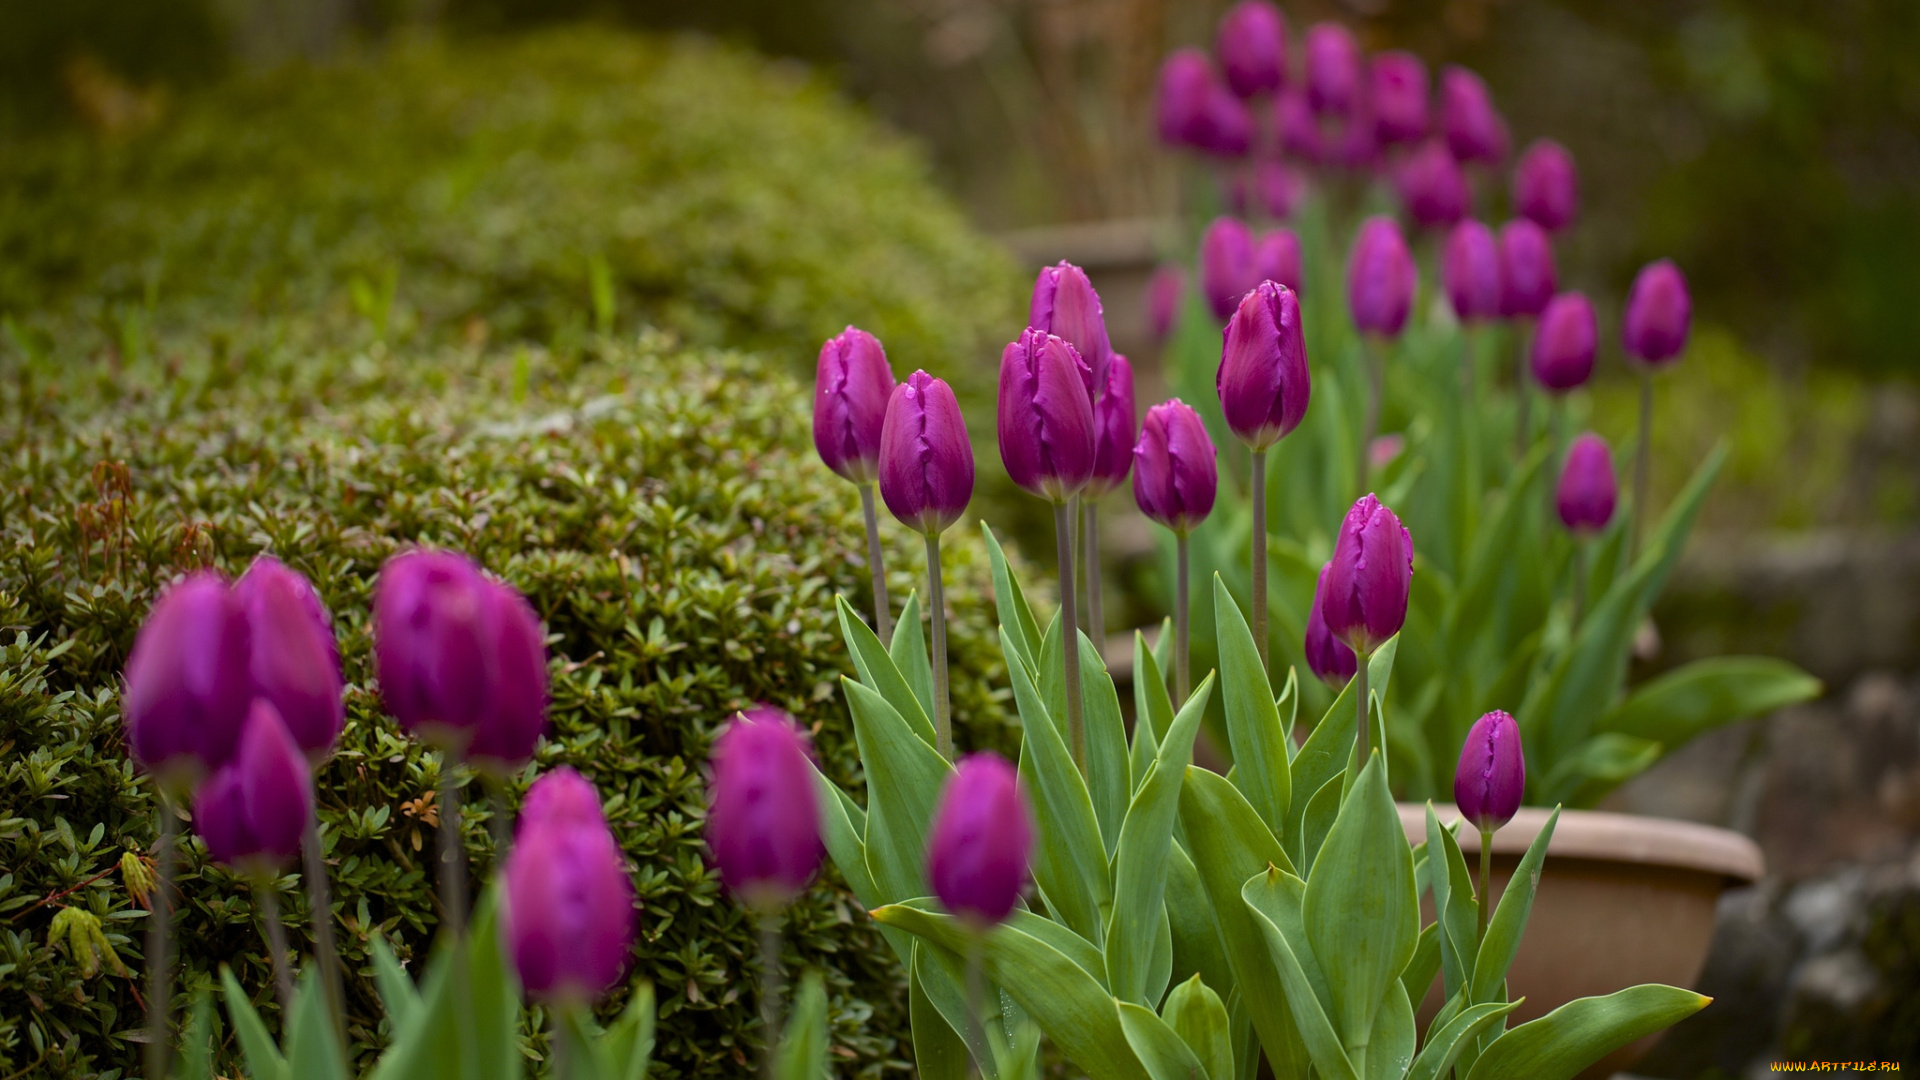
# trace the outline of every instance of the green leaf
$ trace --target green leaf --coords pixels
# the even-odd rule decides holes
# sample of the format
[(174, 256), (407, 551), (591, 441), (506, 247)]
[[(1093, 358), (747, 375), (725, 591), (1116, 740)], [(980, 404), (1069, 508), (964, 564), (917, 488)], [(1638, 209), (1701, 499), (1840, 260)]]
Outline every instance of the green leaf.
[(297, 987), (286, 1038), (286, 1058), (291, 1080), (344, 1080), (349, 1075), (341, 1048), (336, 1037), (323, 990), (320, 985), (316, 968), (310, 966)]
[[(1297, 1032), (1296, 1036), (1320, 1074), (1333, 1080), (1359, 1080), (1343, 1038), (1329, 1014), (1330, 993), (1326, 973), (1322, 971), (1309, 944), (1303, 912), (1306, 885), (1299, 878), (1274, 866), (1246, 881), (1242, 891), (1243, 904), (1262, 936), (1283, 991), (1277, 996), (1285, 1004)], [(1297, 1063), (1287, 1075), (1305, 1075), (1304, 1063)], [(1263, 1033), (1262, 1041), (1271, 1058), (1273, 1045)], [(1365, 1040), (1372, 1032), (1366, 1031), (1359, 1046), (1364, 1053)]]
[(1607, 732), (1590, 737), (1556, 763), (1538, 788), (1548, 800), (1558, 803), (1583, 802), (1582, 795), (1596, 799), (1620, 783), (1637, 775), (1658, 761), (1668, 749), (1660, 743), (1626, 734)]
[[(1355, 738), (1355, 686), (1351, 679), (1333, 702), (1301, 748), (1293, 757), (1290, 767), (1290, 791), (1302, 793), (1318, 793), (1328, 780), (1344, 775), (1352, 755)], [(1384, 700), (1397, 654), (1399, 639), (1397, 635), (1374, 652), (1369, 662), (1370, 693), (1379, 693)], [(1294, 855), (1303, 856), (1304, 821), (1309, 803), (1307, 799), (1292, 799), (1289, 807), (1286, 831), (1282, 834)], [(1295, 862), (1306, 867), (1302, 857)]]
[(1472, 981), (1471, 998), (1473, 1003), (1492, 1001), (1500, 992), (1523, 935), (1539, 880), (1541, 869), (1560, 812), (1556, 806), (1532, 842), (1502, 893), (1488, 924), (1486, 934), (1477, 951)]
[(895, 622), (888, 652), (896, 668), (912, 691), (926, 716), (931, 717), (936, 711), (932, 671), (925, 637), (921, 629), (921, 613), (916, 591), (910, 591)]
[(1453, 832), (1441, 826), (1430, 802), (1425, 807), (1429, 853), (1440, 851), (1443, 865), (1430, 872), (1430, 885), (1436, 902), (1436, 924), (1442, 927), (1440, 945), (1444, 993), (1449, 1000), (1471, 983), (1473, 959), (1477, 953), (1478, 906), (1471, 877)]
[(1775, 658), (1729, 656), (1689, 662), (1641, 686), (1598, 723), (1597, 731), (1622, 733), (1676, 747), (1703, 732), (1735, 720), (1764, 715), (1785, 706), (1814, 699), (1823, 692), (1823, 684), (1793, 664)]
[(383, 935), (376, 932), (372, 936), (370, 947), (374, 968), (376, 988), (393, 1029), (397, 1031), (410, 1023), (420, 1006), (420, 995), (413, 982), (394, 956)]
[(1413, 1006), (1402, 984), (1397, 980), (1388, 987), (1377, 1011), (1367, 1046), (1362, 1073), (1369, 1080), (1401, 1080), (1414, 1057), (1417, 1031)]
[(1169, 977), (1183, 980), (1196, 974), (1209, 985), (1233, 989), (1234, 979), (1221, 940), (1221, 933), (1199, 873), (1187, 851), (1177, 841), (1168, 851), (1168, 873), (1164, 903), (1169, 919), (1173, 955)]
[(287, 1063), (230, 968), (223, 963), (219, 971), (228, 1014), (244, 1055), (250, 1080), (290, 1080)]
[(1306, 884), (1303, 915), (1307, 938), (1328, 979), (1330, 1017), (1349, 1051), (1365, 1046), (1372, 1030), (1375, 1012), (1412, 957), (1419, 933), (1418, 897), (1414, 894), (1412, 860), (1386, 780), (1382, 758), (1373, 755), (1344, 802)]
[[(990, 991), (982, 1008), (989, 1014), (981, 1019), (978, 1033), (987, 1042), (976, 1046), (965, 988), (965, 966), (960, 956), (896, 927), (881, 924), (882, 932), (910, 942), (910, 970), (914, 973), (928, 1004), (961, 1045), (960, 1054), (982, 1061), (987, 1077), (993, 1077), (998, 1060), (997, 1051), (1005, 1047), (1004, 1035), (1008, 1026), (997, 1020), (998, 1012), (993, 1006), (998, 999), (998, 991)], [(922, 910), (933, 910), (937, 907), (921, 897), (905, 902)]]
[(1301, 823), (1300, 864), (1309, 874), (1339, 812), (1346, 773), (1339, 773), (1327, 780), (1307, 803), (1306, 813)]
[(1133, 784), (1136, 789), (1144, 778), (1146, 767), (1151, 763), (1161, 738), (1173, 723), (1174, 711), (1163, 673), (1152, 651), (1146, 647), (1144, 635), (1136, 631), (1134, 637), (1134, 668), (1133, 686), (1136, 720), (1131, 758), (1134, 764)]
[(1435, 1029), (1430, 1030), (1426, 1044), (1406, 1074), (1406, 1080), (1438, 1080), (1451, 1070), (1462, 1049), (1473, 1043), (1494, 1024), (1518, 1008), (1521, 1001), (1506, 1003), (1492, 1002), (1474, 1006), (1441, 1023), (1443, 1017), (1436, 1017)]
[(821, 807), (822, 837), (826, 849), (862, 906), (870, 908), (883, 902), (868, 867), (865, 839), (867, 828), (866, 814), (852, 799), (814, 766), (813, 773), (816, 796)]
[(194, 994), (188, 1023), (181, 1036), (180, 1051), (175, 1072), (175, 1080), (212, 1080), (213, 1052), (213, 1021), (211, 995), (205, 988)]
[(917, 948), (915, 962), (910, 966), (909, 1012), (915, 1064), (921, 1080), (963, 1080), (967, 1076), (970, 1057), (966, 1043), (929, 999), (920, 977)]
[(1284, 837), (1291, 792), (1287, 732), (1282, 728), (1274, 694), (1249, 627), (1219, 574), (1213, 577), (1214, 606), (1223, 704), (1237, 785), (1274, 835)]
[(555, 1070), (562, 1074), (561, 1080), (606, 1080), (600, 1048), (600, 1032), (589, 1009), (577, 1003), (555, 1004), (552, 1012), (554, 1056), (565, 1063), (565, 1070)]
[(484, 1080), (519, 1080), (524, 1060), (517, 1047), (521, 997), (517, 975), (510, 968), (502, 947), (498, 924), (499, 901), (502, 885), (497, 877), (487, 887), (468, 924), (466, 976), (476, 1019), (475, 1036), (479, 1051), (477, 1075)]
[(1038, 671), (1037, 657), (1041, 646), (1041, 631), (1016, 577), (1011, 573), (1003, 550), (989, 525), (983, 520), (981, 524), (989, 559), (998, 621), (1004, 632), (1011, 635), (1011, 655), (1024, 663), (1030, 674)]
[(602, 1035), (598, 1047), (603, 1080), (644, 1080), (655, 1044), (654, 1030), (656, 1014), (655, 992), (651, 981), (643, 979), (636, 985), (622, 1014)]
[(1441, 962), (1440, 949), (1440, 923), (1434, 922), (1424, 927), (1419, 936), (1413, 956), (1401, 977), (1401, 982), (1410, 999), (1417, 1003), (1422, 1000), (1438, 974)]
[(1152, 1080), (1207, 1080), (1210, 1075), (1196, 1054), (1169, 1024), (1149, 1009), (1131, 1002), (1121, 1001), (1116, 1003), (1120, 1025), (1128, 1044)]
[(939, 794), (952, 767), (934, 749), (931, 743), (920, 738), (886, 699), (866, 685), (843, 677), (840, 684), (846, 697), (868, 786), (866, 860), (876, 893), (881, 900), (892, 901), (926, 894), (923, 871), (927, 831)]
[(1109, 859), (1117, 849), (1122, 822), (1127, 813), (1132, 792), (1129, 759), (1124, 720), (1113, 681), (1098, 650), (1084, 633), (1080, 635), (1080, 662), (1090, 793)]
[(1193, 1053), (1205, 1071), (1203, 1075), (1218, 1080), (1235, 1080), (1236, 1070), (1229, 1013), (1217, 993), (1197, 975), (1175, 987), (1162, 1007), (1161, 1016)]
[(919, 699), (884, 646), (842, 595), (835, 598), (842, 631), (861, 683), (875, 691), (901, 716), (910, 729), (931, 747), (936, 745), (935, 730)]
[[(1169, 699), (1172, 688), (1171, 683), (1166, 681), (1169, 675), (1175, 671), (1175, 645), (1174, 620), (1169, 616), (1163, 618), (1151, 653), (1157, 669), (1162, 675), (1163, 683), (1169, 691)], [(1170, 708), (1167, 719), (1171, 720), (1171, 706), (1179, 704), (1170, 701)], [(1163, 732), (1164, 728), (1155, 727), (1156, 736)]]
[(1537, 1019), (1508, 1030), (1480, 1055), (1467, 1080), (1569, 1080), (1605, 1055), (1640, 1038), (1662, 1030), (1700, 1010), (1712, 1000), (1687, 990), (1656, 984), (1643, 984), (1601, 997), (1579, 998)]
[(803, 976), (797, 992), (791, 1002), (792, 1012), (775, 1055), (774, 1074), (777, 1080), (827, 1080), (828, 1023), (826, 994), (820, 972), (809, 969)]

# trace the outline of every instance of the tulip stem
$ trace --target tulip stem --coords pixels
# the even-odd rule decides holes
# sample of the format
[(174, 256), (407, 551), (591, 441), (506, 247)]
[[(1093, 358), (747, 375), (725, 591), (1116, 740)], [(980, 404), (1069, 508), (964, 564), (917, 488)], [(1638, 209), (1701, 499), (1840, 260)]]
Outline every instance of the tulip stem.
[(969, 1029), (968, 1040), (973, 1053), (968, 1076), (975, 1076), (984, 1073), (979, 1057), (989, 1051), (983, 1022), (984, 1000), (983, 978), (985, 931), (971, 933), (966, 957), (965, 988)]
[(302, 838), (302, 850), (314, 947), (336, 1039), (343, 1036), (344, 1004), (338, 956), (333, 932), (328, 874), (318, 828), (318, 806), (310, 817)]
[(507, 792), (507, 777), (494, 775), (487, 784), (490, 807), (489, 826), (494, 847), (493, 866), (495, 873), (501, 867), (511, 847), (512, 835), (512, 815)]
[(1524, 458), (1529, 444), (1530, 414), (1530, 398), (1528, 392), (1529, 368), (1529, 334), (1525, 324), (1520, 324), (1517, 335), (1520, 347), (1518, 351), (1514, 387), (1517, 405), (1516, 436), (1516, 458)]
[(1084, 505), (1084, 554), (1088, 617), (1088, 633), (1096, 649), (1104, 661), (1105, 627), (1103, 603), (1103, 583), (1101, 578), (1097, 503), (1089, 499)]
[(1350, 762), (1347, 788), (1351, 790), (1357, 783), (1360, 771), (1364, 766), (1369, 754), (1369, 690), (1368, 683), (1370, 652), (1354, 649), (1357, 662), (1353, 685), (1356, 696), (1356, 735), (1355, 752)]
[(1478, 320), (1465, 323), (1460, 336), (1463, 350), (1462, 370), (1463, 386), (1463, 399), (1470, 406), (1474, 403), (1476, 386), (1477, 346), (1480, 336)]
[(1189, 538), (1185, 531), (1176, 532), (1176, 599), (1174, 613), (1175, 639), (1174, 648), (1175, 666), (1176, 710), (1184, 705), (1189, 695), (1190, 687), (1190, 585)]
[(859, 485), (863, 510), (873, 594), (875, 632), (884, 644), (891, 643), (890, 618), (890, 602), (887, 591), (873, 483)]
[(1585, 606), (1587, 585), (1586, 554), (1586, 540), (1576, 539), (1573, 552), (1572, 613), (1571, 631), (1577, 632), (1583, 619)]
[(277, 996), (281, 1007), (283, 1025), (291, 1023), (293, 1012), (293, 981), (289, 961), (285, 929), (281, 919), (275, 882), (264, 876), (254, 884), (259, 915), (263, 924), (273, 968)]
[(766, 905), (758, 913), (761, 972), (760, 1001), (765, 1043), (762, 1075), (768, 1080), (773, 1080), (776, 1072), (776, 1057), (779, 1044), (779, 1001), (783, 979), (780, 959), (782, 910), (778, 906)]
[(1083, 725), (1078, 637), (1075, 612), (1072, 524), (1067, 500), (1054, 502), (1059, 580), (1063, 659), (1070, 748), (1073, 759), (1084, 777), (1087, 773), (1085, 739)]
[(951, 712), (948, 655), (939, 535), (936, 531), (926, 533), (926, 554), (928, 566), (935, 702), (935, 726), (937, 750), (944, 759), (952, 762), (954, 753), (951, 725)]
[(1479, 860), (1480, 866), (1477, 941), (1484, 941), (1487, 933), (1491, 911), (1490, 881), (1491, 849), (1493, 830), (1489, 828), (1482, 828)]
[(440, 858), (439, 888), (444, 928), (450, 933), (449, 945), (464, 933), (467, 898), (465, 854), (460, 824), (460, 792), (455, 780), (456, 763), (452, 754), (443, 752), (439, 780), (439, 836)]
[(1637, 557), (1640, 546), (1642, 526), (1647, 514), (1647, 509), (1650, 457), (1650, 437), (1653, 407), (1653, 388), (1651, 371), (1643, 369), (1640, 373), (1641, 377), (1639, 423), (1637, 443), (1629, 550), (1629, 560)]
[(144, 1053), (147, 1076), (164, 1078), (169, 1075), (171, 1042), (169, 1027), (171, 978), (170, 936), (171, 908), (177, 828), (171, 800), (164, 788), (156, 785), (158, 792), (159, 837), (155, 855), (156, 871), (146, 949), (146, 960), (148, 965), (147, 1040)]
[[(1252, 586), (1251, 603), (1251, 629), (1264, 674), (1269, 664), (1267, 561), (1267, 520), (1266, 447), (1252, 450), (1251, 467), (1251, 495), (1252, 525), (1250, 569)], [(1184, 661), (1184, 649), (1180, 654)]]

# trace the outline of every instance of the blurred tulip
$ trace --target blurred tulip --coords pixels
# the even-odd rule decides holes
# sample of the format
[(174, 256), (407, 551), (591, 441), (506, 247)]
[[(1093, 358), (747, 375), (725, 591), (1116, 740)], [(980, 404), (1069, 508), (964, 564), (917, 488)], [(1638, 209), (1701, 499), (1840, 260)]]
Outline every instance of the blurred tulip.
[(605, 817), (597, 792), (589, 781), (571, 767), (561, 766), (545, 773), (529, 787), (521, 808), (519, 828), (523, 830), (546, 824), (566, 825), (605, 824)]
[(1323, 137), (1323, 160), (1328, 164), (1337, 165), (1353, 173), (1366, 174), (1376, 173), (1382, 169), (1382, 147), (1376, 135), (1369, 102), (1363, 95), (1345, 116), (1332, 122), (1330, 132)]
[(1326, 150), (1315, 114), (1304, 90), (1291, 87), (1282, 91), (1275, 100), (1274, 121), (1282, 150), (1310, 163), (1317, 163), (1323, 160)]
[(1231, 316), (1244, 296), (1258, 283), (1254, 238), (1246, 225), (1236, 218), (1222, 216), (1214, 219), (1203, 232), (1200, 255), (1200, 286), (1216, 318), (1224, 321)]
[(1628, 295), (1623, 326), (1623, 345), (1629, 355), (1650, 366), (1658, 366), (1677, 358), (1685, 348), (1690, 329), (1691, 303), (1686, 278), (1671, 260), (1662, 259), (1646, 266), (1638, 274)]
[(326, 608), (307, 579), (271, 555), (259, 555), (233, 588), (234, 599), (245, 612), (250, 632), (250, 670), (254, 694), (270, 700), (296, 742), (314, 762), (327, 757), (344, 726), (343, 680), (337, 643)]
[(1340, 529), (1333, 557), (1324, 573), (1320, 604), (1322, 617), (1330, 634), (1348, 644), (1358, 654), (1366, 655), (1399, 632), (1405, 620), (1413, 569), (1413, 547), (1410, 535), (1393, 512), (1369, 493), (1353, 504)]
[(1251, 150), (1254, 131), (1252, 115), (1245, 104), (1224, 85), (1216, 82), (1210, 85), (1205, 105), (1204, 122), (1199, 148), (1217, 157), (1231, 159), (1244, 158)]
[(1368, 456), (1371, 470), (1376, 473), (1389, 465), (1405, 451), (1406, 439), (1404, 435), (1396, 432), (1374, 437), (1368, 445)]
[(135, 760), (164, 787), (192, 787), (233, 758), (252, 696), (250, 631), (245, 609), (218, 574), (201, 570), (163, 591), (137, 634), (126, 666), (125, 709), (128, 741)]
[(1491, 229), (1479, 220), (1468, 219), (1460, 222), (1449, 234), (1442, 254), (1442, 273), (1443, 283), (1456, 316), (1463, 323), (1491, 320), (1501, 316), (1503, 297), (1499, 245)]
[(1284, 220), (1291, 217), (1305, 193), (1307, 181), (1298, 171), (1282, 162), (1269, 160), (1260, 162), (1256, 168), (1254, 179), (1255, 192), (1261, 207), (1271, 217), (1277, 220)]
[(1444, 142), (1433, 138), (1414, 151), (1400, 164), (1395, 174), (1397, 191), (1409, 215), (1417, 225), (1428, 228), (1446, 228), (1461, 220), (1468, 213), (1470, 196), (1464, 172)]
[(952, 915), (978, 931), (1001, 923), (1014, 911), (1026, 882), (1034, 834), (1033, 823), (1014, 768), (998, 755), (988, 751), (964, 757), (945, 786), (930, 825), (926, 873), (935, 895)]
[(1536, 223), (1528, 219), (1520, 218), (1507, 222), (1499, 232), (1502, 290), (1502, 311), (1508, 317), (1538, 317), (1557, 290), (1557, 280), (1551, 243), (1546, 232)]
[(1300, 290), (1303, 278), (1301, 244), (1297, 234), (1292, 229), (1278, 228), (1267, 232), (1259, 239), (1255, 252), (1256, 280), (1274, 282), (1285, 286), (1297, 294)]
[(1514, 201), (1517, 212), (1552, 233), (1571, 225), (1577, 211), (1578, 197), (1577, 171), (1572, 156), (1562, 145), (1550, 139), (1540, 139), (1531, 144), (1518, 161), (1514, 177)]
[(1371, 66), (1372, 84), (1371, 103), (1378, 140), (1387, 144), (1416, 141), (1425, 137), (1429, 129), (1429, 92), (1427, 67), (1420, 58), (1410, 53), (1396, 50), (1379, 53), (1373, 57)]
[(1584, 384), (1592, 375), (1597, 347), (1597, 326), (1593, 309), (1584, 294), (1576, 291), (1555, 295), (1541, 315), (1531, 351), (1531, 370), (1538, 384), (1550, 392), (1563, 394)]
[(1328, 566), (1323, 566), (1319, 576), (1314, 599), (1309, 610), (1304, 639), (1305, 659), (1311, 672), (1329, 686), (1339, 688), (1354, 676), (1357, 666), (1357, 659), (1352, 649), (1329, 632), (1321, 610), (1326, 590)]
[(1150, 329), (1156, 343), (1164, 343), (1172, 331), (1183, 305), (1187, 282), (1186, 270), (1178, 264), (1166, 263), (1156, 268), (1147, 286), (1147, 301)]
[(1215, 78), (1210, 61), (1202, 50), (1190, 47), (1178, 50), (1168, 56), (1161, 68), (1156, 97), (1156, 120), (1159, 137), (1167, 145), (1200, 148), (1206, 141), (1209, 121), (1207, 113), (1209, 99)]
[(1495, 166), (1506, 157), (1509, 147), (1509, 138), (1505, 122), (1493, 105), (1485, 83), (1478, 74), (1456, 65), (1443, 68), (1440, 79), (1440, 127), (1456, 158), (1463, 162), (1480, 162)]
[(1114, 354), (1108, 371), (1104, 391), (1093, 405), (1096, 436), (1094, 470), (1082, 497), (1088, 501), (1100, 499), (1125, 483), (1132, 464), (1132, 452), (1138, 427), (1132, 367), (1124, 355)]
[(1574, 439), (1568, 450), (1556, 491), (1556, 508), (1564, 527), (1577, 535), (1593, 535), (1605, 530), (1611, 521), (1617, 504), (1618, 487), (1608, 443), (1598, 435), (1588, 431)]
[(463, 554), (447, 551), (412, 550), (392, 558), (382, 567), (374, 591), (373, 618), (376, 670), (383, 702), (404, 730), (456, 756), (464, 753), (476, 726), (488, 709), (490, 655), (486, 633), (487, 583), (478, 566)]
[(487, 673), (489, 687), (487, 707), (475, 727), (465, 755), (468, 762), (482, 771), (499, 777), (516, 771), (530, 762), (545, 729), (548, 681), (544, 635), (540, 619), (526, 599), (510, 585), (486, 580), (483, 595), (483, 641), (490, 660)]
[(998, 394), (998, 440), (1004, 464), (1012, 481), (1030, 493), (1059, 503), (1082, 491), (1093, 473), (1095, 443), (1092, 404), (1086, 390), (1083, 360), (1068, 342), (1056, 336), (1029, 327), (1003, 351)]
[(844, 331), (824, 343), (818, 356), (813, 418), (814, 445), (826, 467), (855, 484), (871, 484), (877, 477), (881, 429), (895, 380), (880, 342), (873, 335), (849, 325)]
[(1188, 534), (1210, 515), (1217, 493), (1217, 452), (1197, 412), (1176, 398), (1149, 408), (1133, 453), (1133, 488), (1136, 502), (1143, 515), (1178, 534)]
[(1356, 328), (1365, 333), (1398, 336), (1405, 326), (1417, 288), (1418, 269), (1396, 223), (1389, 217), (1381, 215), (1367, 219), (1359, 231), (1349, 260), (1347, 277), (1349, 310)]
[(945, 382), (919, 370), (896, 388), (889, 404), (882, 436), (879, 487), (886, 505), (899, 521), (923, 533), (940, 533), (957, 521), (970, 500), (974, 482), (974, 463), (971, 445), (956, 396)]
[(202, 836), (212, 859), (254, 877), (271, 876), (292, 862), (300, 853), (301, 838), (313, 809), (312, 783), (308, 760), (267, 698), (254, 698), (239, 738), (236, 756), (203, 785), (194, 803), (194, 829)]
[(1236, 95), (1246, 98), (1278, 90), (1284, 82), (1287, 54), (1285, 21), (1280, 11), (1266, 0), (1241, 0), (1222, 17), (1217, 31), (1215, 52), (1228, 85)]
[(1302, 421), (1310, 403), (1311, 385), (1299, 304), (1292, 290), (1268, 280), (1245, 296), (1226, 328), (1221, 362), (1216, 374), (1216, 388), (1229, 429), (1258, 454), (1292, 432)]
[(1363, 92), (1361, 83), (1363, 58), (1358, 43), (1343, 25), (1333, 22), (1320, 22), (1309, 28), (1304, 42), (1308, 101), (1314, 111), (1321, 114), (1343, 115), (1352, 112)]
[(1041, 270), (1032, 292), (1028, 326), (1062, 337), (1074, 346), (1088, 366), (1088, 394), (1096, 397), (1107, 383), (1107, 368), (1113, 354), (1100, 300), (1085, 272), (1078, 266), (1064, 261)]
[(809, 885), (824, 852), (810, 750), (805, 734), (786, 712), (764, 705), (731, 720), (714, 742), (712, 793), (706, 831), (713, 858), (725, 884), (748, 905), (762, 910), (788, 903)]
[(1511, 820), (1521, 805), (1525, 787), (1525, 765), (1519, 728), (1514, 718), (1504, 711), (1495, 710), (1482, 716), (1471, 728), (1464, 743), (1456, 773), (1454, 788), (1456, 803), (1461, 815), (1484, 833), (1496, 830)]
[[(514, 845), (501, 868), (503, 899), (499, 916), (500, 941), (528, 997), (568, 1008), (585, 1008), (619, 983), (630, 962), (635, 933), (635, 892), (625, 866), (625, 858), (607, 826), (590, 787), (585, 792), (593, 810), (560, 817), (532, 813), (543, 788), (558, 774), (548, 774), (532, 786)], [(563, 800), (568, 806), (579, 800), (577, 792)]]

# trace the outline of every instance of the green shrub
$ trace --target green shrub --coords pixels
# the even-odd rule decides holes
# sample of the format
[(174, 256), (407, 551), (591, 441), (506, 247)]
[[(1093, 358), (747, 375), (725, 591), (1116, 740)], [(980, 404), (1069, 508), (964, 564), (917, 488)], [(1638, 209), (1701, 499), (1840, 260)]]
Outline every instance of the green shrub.
[[(658, 1077), (740, 1076), (757, 1054), (753, 927), (702, 862), (703, 765), (710, 735), (734, 708), (766, 699), (813, 724), (827, 773), (851, 791), (863, 786), (835, 676), (848, 669), (829, 601), (836, 591), (866, 605), (858, 500), (811, 453), (806, 388), (764, 362), (726, 353), (678, 350), (656, 334), (633, 346), (598, 343), (572, 359), (528, 351), (309, 354), (291, 350), (128, 369), (103, 405), (96, 375), (10, 360), (0, 402), (7, 439), (0, 479), (0, 1075), (108, 1076), (135, 1063), (142, 915), (115, 868), (125, 852), (150, 850), (154, 803), (122, 751), (119, 675), (135, 631), (157, 590), (188, 567), (210, 563), (231, 575), (268, 549), (312, 577), (336, 616), (349, 684), (347, 733), (317, 783), (347, 969), (351, 1034), (363, 1066), (384, 1037), (366, 955), (370, 934), (385, 933), (403, 957), (419, 957), (435, 923), (426, 821), (438, 766), (382, 715), (371, 680), (367, 610), (373, 576), (386, 556), (415, 541), (463, 548), (527, 593), (550, 632), (553, 729), (536, 767), (572, 764), (596, 781), (632, 866), (643, 906), (634, 975), (655, 980), (661, 1004)], [(790, 917), (789, 960), (826, 969), (838, 1075), (875, 1076), (906, 1067), (906, 994), (893, 956), (837, 879), (811, 891)], [(188, 841), (178, 924), (184, 989), (206, 986), (218, 962), (232, 963), (270, 1023), (278, 1019), (248, 892)], [(949, 552), (957, 722), (964, 743), (1012, 748), (1006, 707), (984, 689), (1005, 683), (986, 605), (991, 589), (976, 531), (955, 530)], [(98, 915), (119, 958), (89, 977), (49, 926), (66, 905)], [(896, 599), (923, 573), (913, 534), (888, 530)], [(484, 800), (475, 786), (465, 836), (476, 874), (492, 860)], [(305, 895), (292, 876), (279, 882), (296, 949), (305, 947)]]

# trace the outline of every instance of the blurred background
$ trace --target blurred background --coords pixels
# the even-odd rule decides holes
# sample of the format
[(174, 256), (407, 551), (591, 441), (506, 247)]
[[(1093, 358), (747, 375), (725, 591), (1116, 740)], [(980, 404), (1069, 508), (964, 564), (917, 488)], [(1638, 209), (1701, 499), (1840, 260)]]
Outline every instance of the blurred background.
[[(1345, 21), (1368, 49), (1403, 48), (1483, 73), (1519, 144), (1550, 135), (1571, 149), (1581, 172), (1581, 219), (1558, 244), (1563, 281), (1589, 292), (1610, 328), (1635, 268), (1662, 255), (1684, 266), (1695, 294), (1695, 339), (1686, 361), (1663, 384), (1655, 488), (1670, 494), (1716, 439), (1729, 438), (1734, 453), (1677, 580), (1655, 615), (1663, 641), (1643, 661), (1647, 671), (1726, 650), (1787, 655), (1828, 682), (1826, 699), (1704, 738), (1616, 794), (1610, 807), (1731, 825), (1761, 840), (1773, 874), (1725, 906), (1706, 988), (1722, 1002), (1669, 1038), (1642, 1071), (1668, 1077), (1740, 1076), (1772, 1052), (1836, 1057), (1920, 1053), (1920, 401), (1920, 5), (1907, 0), (1294, 0), (1283, 5), (1295, 32), (1324, 17)], [(0, 0), (0, 155), (41, 146), (138, 146), (208, 96), (223, 95), (228, 122), (245, 127), (249, 96), (425, 39), (489, 41), (576, 22), (717, 39), (847, 95), (912, 140), (974, 226), (1011, 256), (1005, 311), (1016, 311), (1034, 267), (1065, 257), (1088, 266), (1104, 294), (1117, 348), (1152, 362), (1140, 289), (1152, 267), (1192, 242), (1176, 218), (1180, 161), (1153, 140), (1151, 103), (1160, 60), (1177, 45), (1209, 45), (1224, 3), (1159, 0), (307, 0)], [(17, 316), (54, 293), (59, 261), (26, 263), (18, 221), (0, 243), (1, 311)], [(1593, 424), (1620, 443), (1632, 430), (1635, 388), (1613, 352), (1593, 392)], [(18, 172), (0, 192), (0, 213), (41, 197)]]

